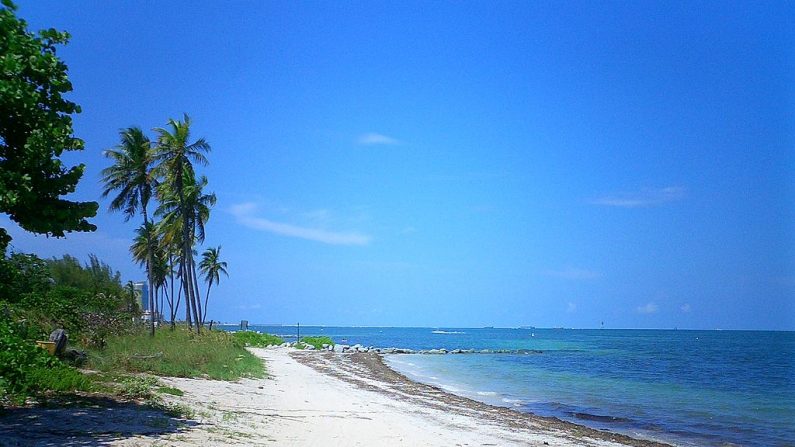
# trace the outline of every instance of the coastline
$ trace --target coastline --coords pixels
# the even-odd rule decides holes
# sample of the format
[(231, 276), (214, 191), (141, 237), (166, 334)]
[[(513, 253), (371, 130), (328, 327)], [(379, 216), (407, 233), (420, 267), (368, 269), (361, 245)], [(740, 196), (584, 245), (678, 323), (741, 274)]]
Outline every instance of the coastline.
[(229, 382), (201, 379), (161, 378), (161, 382), (184, 391), (184, 396), (164, 396), (169, 403), (191, 407), (194, 413), (191, 419), (168, 417), (129, 408), (86, 407), (67, 413), (58, 408), (23, 409), (0, 418), (0, 444), (14, 446), (42, 445), (189, 446), (201, 445), (342, 446), (396, 445), (451, 446), (462, 445), (513, 446), (666, 447), (662, 443), (637, 439), (610, 432), (604, 432), (553, 418), (541, 417), (479, 402), (413, 381), (388, 367), (380, 355), (373, 353), (336, 354), (331, 352), (301, 351), (279, 348), (249, 349), (265, 361), (270, 377)]
[[(295, 351), (289, 355), (299, 362), (320, 372), (356, 386), (361, 389), (381, 394), (390, 399), (397, 399), (417, 406), (430, 408), (444, 412), (451, 412), (492, 425), (497, 435), (508, 429), (514, 436), (504, 438), (499, 445), (512, 445), (513, 440), (518, 442), (514, 445), (536, 445), (534, 441), (537, 436), (552, 438), (542, 440), (541, 445), (614, 445), (640, 447), (672, 447), (668, 444), (656, 441), (636, 438), (617, 433), (599, 430), (551, 417), (544, 417), (501, 406), (497, 406), (454, 394), (435, 386), (416, 382), (388, 366), (380, 354), (364, 352), (339, 355), (328, 352), (315, 352)], [(527, 435), (524, 440), (521, 435)]]

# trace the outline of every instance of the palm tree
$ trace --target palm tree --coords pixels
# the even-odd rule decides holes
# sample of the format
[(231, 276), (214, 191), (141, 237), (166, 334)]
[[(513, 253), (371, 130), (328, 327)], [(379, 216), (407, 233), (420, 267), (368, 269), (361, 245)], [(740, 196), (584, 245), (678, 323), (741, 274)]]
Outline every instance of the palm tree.
[[(123, 211), (126, 222), (140, 210), (145, 225), (149, 224), (147, 209), (148, 204), (158, 183), (157, 177), (153, 168), (154, 154), (151, 142), (139, 127), (131, 127), (120, 131), (120, 144), (113, 149), (105, 150), (104, 155), (113, 161), (113, 165), (102, 170), (101, 174), (104, 187), (102, 194), (103, 198), (115, 192), (116, 194), (109, 207), (111, 211)], [(152, 285), (152, 252), (147, 252), (145, 264), (149, 286), (148, 295), (150, 309), (154, 308), (154, 297)], [(150, 334), (154, 336), (154, 318), (150, 322)], [(147, 246), (151, 246), (151, 241), (148, 241)]]
[(222, 273), (228, 277), (228, 273), (226, 269), (227, 265), (226, 261), (220, 261), (220, 245), (216, 248), (208, 248), (202, 255), (202, 259), (199, 265), (199, 269), (203, 274), (208, 286), (205, 299), (204, 308), (204, 314), (202, 320), (203, 325), (206, 319), (208, 302), (211, 286), (212, 288), (213, 283), (219, 284), (220, 280), (220, 274)]
[[(159, 286), (158, 279), (158, 273), (159, 239), (156, 225), (151, 222), (146, 222), (135, 230), (136, 235), (130, 248), (130, 252), (134, 260), (141, 266), (149, 265), (149, 269), (151, 272), (149, 287), (152, 291), (152, 294), (156, 297)], [(161, 310), (158, 306), (157, 298), (154, 303), (150, 302), (150, 308), (153, 320), (156, 315), (160, 315)]]
[(162, 317), (164, 310), (164, 298), (167, 302), (170, 310), (169, 314), (172, 328), (174, 327), (174, 310), (173, 301), (168, 293), (167, 283), (170, 267), (168, 263), (168, 258), (165, 249), (162, 244), (158, 244), (155, 250), (153, 266), (153, 279), (156, 289), (156, 293), (160, 298), (160, 302), (158, 307), (159, 313)]
[[(205, 237), (205, 224), (209, 218), (210, 209), (216, 202), (215, 194), (206, 194), (202, 191), (207, 184), (207, 178), (203, 176), (197, 181), (185, 179), (184, 198), (182, 202), (172, 193), (164, 191), (161, 197), (161, 204), (157, 212), (162, 218), (162, 226), (164, 233), (164, 239), (167, 243), (178, 239), (182, 244), (182, 248), (180, 255), (180, 270), (186, 272), (183, 288), (186, 292), (186, 305), (190, 304), (193, 310), (193, 321), (201, 327), (203, 314), (199, 294), (193, 246), (204, 241)], [(182, 231), (187, 227), (188, 239), (181, 239)]]
[[(190, 143), (190, 118), (185, 114), (182, 121), (170, 119), (166, 128), (157, 128), (158, 140), (155, 158), (158, 163), (158, 171), (165, 179), (159, 191), (161, 198), (161, 209), (157, 212), (171, 221), (165, 224), (171, 237), (177, 237), (181, 245), (180, 268), (183, 288), (186, 298), (186, 316), (189, 323), (191, 309), (197, 326), (197, 333), (201, 331), (195, 284), (195, 277), (190, 274), (194, 272), (192, 249), (196, 228), (195, 215), (197, 211), (195, 201), (189, 203), (189, 195), (193, 194), (197, 198), (195, 190), (196, 186), (193, 162), (206, 165), (207, 160), (204, 154), (210, 151), (210, 145), (202, 138)], [(203, 238), (203, 224), (200, 232)]]

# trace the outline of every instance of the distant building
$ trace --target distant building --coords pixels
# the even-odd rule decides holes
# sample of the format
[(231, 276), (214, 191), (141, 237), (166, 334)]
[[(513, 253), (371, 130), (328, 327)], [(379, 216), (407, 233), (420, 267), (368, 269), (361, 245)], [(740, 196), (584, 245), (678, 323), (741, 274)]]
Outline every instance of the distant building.
[(141, 311), (145, 312), (149, 311), (148, 284), (144, 281), (140, 281), (142, 282), (137, 282), (133, 283), (134, 289), (138, 292), (140, 299)]

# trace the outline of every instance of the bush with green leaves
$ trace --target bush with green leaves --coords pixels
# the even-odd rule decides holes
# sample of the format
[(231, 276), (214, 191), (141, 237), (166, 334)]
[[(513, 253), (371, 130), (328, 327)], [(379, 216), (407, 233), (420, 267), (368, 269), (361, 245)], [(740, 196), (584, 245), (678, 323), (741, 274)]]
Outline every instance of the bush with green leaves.
[(252, 331), (238, 331), (240, 332), (235, 332), (233, 336), (235, 340), (244, 346), (257, 347), (265, 347), (275, 345), (280, 345), (284, 343), (284, 340), (280, 337), (269, 334), (264, 334)]
[[(324, 344), (332, 346), (335, 344), (330, 337), (324, 336), (310, 336), (301, 338), (301, 343), (312, 346), (316, 349), (322, 349)], [(306, 346), (299, 346), (300, 348), (304, 348)]]
[(31, 332), (38, 337), (46, 337), (52, 330), (60, 328), (67, 330), (71, 340), (85, 346), (102, 346), (108, 335), (129, 333), (133, 328), (138, 312), (137, 307), (131, 304), (129, 294), (122, 288), (119, 274), (92, 254), (85, 265), (81, 265), (77, 259), (67, 255), (59, 259), (43, 260), (33, 255), (14, 253), (7, 257), (0, 257), (0, 301), (8, 304), (14, 309), (16, 320), (26, 320)]
[(0, 406), (24, 402), (27, 397), (46, 391), (63, 391), (88, 390), (92, 387), (90, 380), (76, 370), (64, 364), (28, 340), (23, 337), (24, 330), (10, 320), (4, 313), (0, 318)]

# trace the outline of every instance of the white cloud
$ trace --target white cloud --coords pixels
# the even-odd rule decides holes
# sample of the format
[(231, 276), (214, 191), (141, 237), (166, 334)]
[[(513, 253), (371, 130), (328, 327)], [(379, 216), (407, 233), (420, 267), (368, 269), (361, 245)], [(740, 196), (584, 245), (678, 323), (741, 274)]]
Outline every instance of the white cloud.
[(254, 310), (261, 309), (262, 305), (258, 303), (254, 304), (243, 304), (236, 306), (237, 309), (244, 310)]
[(361, 134), (357, 139), (357, 143), (361, 145), (395, 145), (401, 143), (396, 139), (382, 134), (370, 132), (372, 133)]
[(268, 232), (284, 236), (293, 237), (320, 242), (333, 245), (367, 245), (371, 240), (370, 236), (354, 232), (339, 232), (316, 228), (304, 227), (285, 223), (277, 222), (261, 217), (255, 216), (254, 214), (257, 208), (256, 204), (248, 202), (234, 205), (230, 208), (230, 212), (236, 219), (238, 223), (252, 229)]
[(680, 310), (685, 313), (689, 313), (691, 311), (691, 307), (689, 303), (686, 303), (681, 306), (680, 305)]
[(543, 275), (557, 278), (573, 280), (586, 280), (595, 279), (601, 277), (601, 273), (592, 270), (573, 268), (567, 268), (560, 270), (546, 270), (542, 272)]
[(652, 314), (656, 313), (659, 309), (658, 305), (652, 302), (650, 302), (642, 306), (637, 307), (637, 312), (641, 314)]
[(645, 188), (635, 192), (627, 192), (599, 197), (590, 201), (590, 204), (617, 207), (632, 208), (654, 206), (683, 199), (687, 190), (681, 186), (669, 186), (662, 188)]
[(577, 307), (576, 303), (570, 302), (567, 303), (567, 308), (566, 312), (568, 313), (572, 313), (576, 312), (577, 308)]

